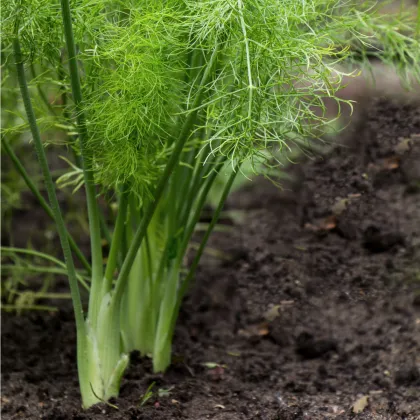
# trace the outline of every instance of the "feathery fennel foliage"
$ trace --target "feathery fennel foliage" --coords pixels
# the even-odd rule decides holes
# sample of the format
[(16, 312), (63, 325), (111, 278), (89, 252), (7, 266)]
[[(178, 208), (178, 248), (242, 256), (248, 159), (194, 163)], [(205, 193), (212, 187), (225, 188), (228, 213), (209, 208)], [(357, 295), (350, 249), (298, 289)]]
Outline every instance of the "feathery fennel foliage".
[[(300, 147), (309, 139), (321, 136), (328, 121), (324, 114), (324, 98), (335, 98), (344, 74), (336, 68), (336, 64), (350, 62), (379, 39), (378, 56), (388, 62), (397, 55), (412, 64), (420, 62), (420, 45), (410, 15), (401, 15), (398, 20), (403, 32), (395, 32), (395, 22), (375, 12), (371, 2), (324, 0), (167, 0), (146, 1), (90, 0), (61, 1), (61, 8), (55, 0), (8, 0), (3, 16), (3, 52), (7, 72), (17, 77), (26, 114), (19, 123), (11, 123), (3, 129), (3, 136), (14, 137), (30, 129), (43, 171), (51, 205), (42, 205), (56, 221), (68, 272), (78, 335), (78, 367), (83, 406), (88, 407), (118, 394), (120, 381), (128, 362), (128, 352), (135, 350), (152, 357), (155, 371), (164, 371), (170, 364), (172, 338), (180, 305), (197, 268), (201, 256), (237, 174), (242, 166), (267, 174), (286, 157), (294, 144)], [(80, 260), (72, 236), (66, 231), (41, 141), (41, 134), (52, 126), (68, 133), (68, 144), (75, 150), (75, 161), (69, 174), (60, 181), (80, 187), (82, 173), (87, 198), (92, 254), (89, 306), (86, 315), (83, 310), (70, 245)], [(106, 266), (102, 262), (100, 211), (96, 199), (96, 185), (118, 197), (118, 211)], [(182, 271), (191, 239), (213, 186), (220, 178), (222, 187), (212, 220), (185, 275)], [(52, 105), (45, 93), (53, 85), (56, 99)], [(9, 152), (20, 173), (25, 173)]]

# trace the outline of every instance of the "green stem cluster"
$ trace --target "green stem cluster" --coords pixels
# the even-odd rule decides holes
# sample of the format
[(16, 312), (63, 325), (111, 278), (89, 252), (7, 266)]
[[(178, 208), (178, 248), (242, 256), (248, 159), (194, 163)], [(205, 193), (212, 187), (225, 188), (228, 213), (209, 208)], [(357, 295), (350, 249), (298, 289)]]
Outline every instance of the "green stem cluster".
[[(214, 49), (198, 84), (191, 111), (182, 123), (167, 163), (153, 194), (153, 198), (147, 205), (140, 208), (136, 197), (126, 184), (121, 191), (117, 218), (105, 272), (103, 268), (100, 223), (100, 212), (96, 198), (92, 167), (93, 159), (86, 147), (88, 135), (82, 104), (82, 95), (68, 0), (61, 0), (65, 36), (69, 60), (69, 67), (85, 181), (91, 242), (92, 268), (66, 229), (47, 162), (28, 89), (18, 35), (14, 40), (14, 50), (18, 79), (30, 127), (51, 205), (47, 204), (4, 138), (3, 145), (19, 172), (46, 212), (56, 222), (68, 272), (77, 327), (79, 380), (84, 408), (118, 395), (121, 377), (128, 363), (128, 353), (135, 349), (152, 356), (155, 371), (162, 372), (170, 365), (172, 337), (177, 313), (194, 271), (183, 280), (179, 277), (188, 245), (205, 203), (207, 194), (224, 163), (225, 158), (203, 164), (197, 146), (185, 151), (185, 146), (196, 126), (197, 116), (203, 97), (204, 89), (211, 77), (218, 55), (218, 48)], [(88, 314), (84, 314), (77, 282), (77, 278), (70, 246), (91, 275)], [(205, 244), (214, 226), (213, 222), (209, 227), (194, 261), (198, 262)], [(220, 215), (220, 210), (231, 186), (229, 181), (216, 215)], [(185, 160), (189, 162), (187, 168), (179, 163)], [(174, 206), (175, 211), (168, 212), (169, 206)], [(184, 188), (179, 189), (180, 182)]]

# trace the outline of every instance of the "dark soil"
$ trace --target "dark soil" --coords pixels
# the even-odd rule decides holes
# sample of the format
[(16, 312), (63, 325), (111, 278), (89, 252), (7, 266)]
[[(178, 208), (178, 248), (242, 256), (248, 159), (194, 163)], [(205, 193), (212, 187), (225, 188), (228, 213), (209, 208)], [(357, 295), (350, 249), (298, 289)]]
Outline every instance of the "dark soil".
[[(358, 131), (349, 147), (338, 147), (327, 156), (303, 163), (298, 172), (304, 175), (304, 181), (281, 192), (267, 182), (257, 181), (232, 196), (228, 204), (230, 210), (245, 210), (245, 223), (235, 223), (231, 233), (214, 234), (210, 246), (231, 257), (228, 261), (207, 256), (201, 266), (195, 287), (186, 301), (179, 321), (175, 339), (173, 364), (164, 376), (152, 375), (150, 362), (133, 354), (132, 363), (123, 380), (120, 397), (112, 402), (118, 409), (103, 404), (86, 411), (81, 411), (75, 357), (75, 329), (69, 304), (56, 313), (31, 313), (20, 317), (4, 312), (2, 322), (2, 419), (43, 419), (47, 420), (90, 419), (191, 419), (237, 420), (242, 419), (284, 420), (291, 419), (420, 419), (420, 295), (418, 291), (420, 272), (420, 110), (378, 100), (368, 115), (366, 126)], [(155, 381), (155, 393), (143, 406), (139, 404), (149, 385)], [(354, 414), (354, 403), (368, 395), (368, 406), (359, 406), (361, 414)]]

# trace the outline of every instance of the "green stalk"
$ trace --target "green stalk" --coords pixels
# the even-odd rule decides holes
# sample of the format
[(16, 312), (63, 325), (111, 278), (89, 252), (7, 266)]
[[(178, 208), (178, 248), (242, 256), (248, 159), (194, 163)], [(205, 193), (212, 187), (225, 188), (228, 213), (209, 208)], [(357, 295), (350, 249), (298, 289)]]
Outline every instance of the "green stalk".
[[(181, 226), (186, 226), (188, 219), (188, 215), (190, 214), (193, 203), (202, 186), (203, 185), (208, 183), (208, 179), (216, 176), (219, 171), (223, 168), (223, 164), (226, 160), (226, 157), (221, 159), (215, 159), (215, 161), (208, 165), (200, 165), (197, 161), (188, 189), (189, 193), (183, 203), (180, 214), (178, 216), (182, 221)], [(203, 200), (199, 200), (201, 208), (204, 205), (210, 188), (206, 188), (205, 196), (202, 196)], [(213, 169), (214, 173), (210, 173)], [(209, 182), (213, 183), (213, 180)]]
[[(37, 82), (36, 86), (38, 93), (44, 104), (49, 111), (53, 116), (56, 116), (57, 115), (55, 110), (52, 106), (39, 84)], [(32, 62), (30, 66), (33, 78), (35, 79), (37, 77), (34, 65)]]
[[(190, 178), (190, 184), (188, 184), (188, 189), (189, 193), (186, 200), (183, 200), (182, 205), (179, 206), (178, 211), (179, 212), (177, 216), (178, 218), (182, 217), (181, 221), (184, 220), (184, 216), (186, 212), (188, 213), (189, 209), (192, 205), (192, 202), (197, 194), (205, 175), (207, 175), (206, 170), (208, 165), (204, 164), (197, 160)], [(210, 146), (208, 142), (200, 155), (207, 156), (210, 151)]]
[(99, 219), (100, 228), (104, 238), (108, 244), (111, 244), (112, 242), (112, 237), (109, 228), (105, 219), (104, 214), (102, 211), (99, 211), (98, 215)]
[[(5, 272), (9, 271), (14, 272), (31, 273), (50, 274), (63, 275), (67, 275), (66, 269), (62, 269), (45, 266), (35, 267), (37, 266), (20, 266), (13, 264), (2, 264), (2, 269)], [(89, 291), (89, 287), (85, 280), (82, 276), (78, 275), (77, 276), (80, 283), (85, 289), (85, 290)], [(71, 295), (68, 296), (71, 297)]]
[[(154, 297), (154, 273), (153, 266), (156, 255), (151, 253), (152, 250), (156, 250), (159, 245), (152, 240), (164, 229), (161, 224), (158, 224), (156, 218), (159, 214), (158, 208), (148, 227), (144, 242), (138, 251), (130, 272), (124, 295), (124, 304), (122, 314), (123, 321), (121, 326), (124, 336), (124, 350), (127, 352), (134, 350), (138, 350), (144, 355), (149, 354), (153, 351), (153, 347), (156, 321), (155, 307), (153, 307)], [(132, 199), (130, 203), (130, 216), (131, 222), (130, 227), (138, 226), (141, 220), (141, 216), (139, 211), (136, 206), (135, 197), (129, 197)], [(127, 239), (130, 243), (133, 239), (129, 232)]]
[[(178, 311), (177, 306), (179, 297), (178, 290), (180, 283), (179, 279), (180, 275), (180, 270), (187, 247), (196, 225), (198, 221), (208, 193), (218, 173), (224, 164), (224, 159), (221, 159), (214, 171), (204, 180), (204, 187), (199, 196), (194, 215), (187, 228), (184, 229), (182, 240), (178, 247), (177, 256), (172, 260), (168, 261), (168, 245), (162, 257), (158, 274), (158, 279), (163, 277), (166, 281), (160, 284), (162, 290), (154, 293), (155, 295), (154, 307), (159, 308), (158, 322), (155, 334), (155, 340), (153, 348), (153, 366), (154, 372), (164, 372), (170, 364), (173, 333), (172, 322), (174, 311)], [(187, 211), (179, 221), (179, 226), (182, 228), (187, 225), (189, 214)], [(194, 185), (188, 190), (190, 194), (194, 189), (197, 193), (200, 186), (200, 179), (197, 179), (198, 187)], [(192, 196), (192, 201), (196, 195)]]
[[(125, 294), (125, 304), (123, 313), (124, 321), (123, 325), (125, 351), (130, 351), (135, 349), (140, 350), (142, 354), (165, 355), (163, 359), (160, 355), (154, 365), (154, 371), (164, 371), (170, 362), (170, 346), (167, 340), (168, 322), (172, 317), (172, 312), (176, 304), (179, 274), (186, 248), (183, 243), (188, 243), (205, 202), (209, 190), (218, 172), (224, 166), (224, 159), (220, 161), (206, 179), (201, 176), (206, 172), (206, 168), (202, 168), (198, 160), (192, 173), (193, 183), (188, 175), (187, 189), (180, 189), (181, 180), (180, 176), (168, 186), (169, 190), (165, 190), (166, 195), (160, 202), (149, 226), (145, 237), (145, 241), (140, 248), (132, 267)], [(163, 252), (151, 253), (159, 246), (153, 241), (159, 234), (159, 230), (166, 233), (166, 244)], [(171, 208), (176, 208), (171, 204), (179, 202), (187, 205), (186, 211), (181, 214), (164, 211), (170, 204)], [(195, 199), (198, 200), (194, 215), (194, 221), (187, 224)], [(165, 212), (165, 220), (169, 223), (162, 224), (158, 220), (161, 209)], [(176, 254), (171, 256), (171, 250), (174, 240), (178, 242)], [(180, 175), (180, 166), (178, 166), (176, 175)], [(197, 195), (203, 185), (204, 187), (197, 199)], [(159, 259), (159, 264), (153, 263)]]
[[(24, 180), (27, 186), (31, 191), (37, 199), (39, 203), (44, 210), (51, 219), (54, 220), (54, 215), (51, 208), (46, 201), (36, 186), (32, 181), (19, 159), (14, 152), (4, 137), (2, 137), (1, 140), (4, 148), (6, 152), (14, 164), (15, 168)], [(70, 233), (66, 230), (68, 239), (70, 246), (83, 266), (87, 271), (90, 276), (91, 273), (91, 269), (90, 265), (83, 254), (79, 247), (78, 247)]]
[[(148, 233), (146, 233), (145, 240), (145, 259), (147, 267), (147, 276), (152, 282), (153, 276), (153, 269), (154, 265), (153, 264), (152, 253), (152, 249), (150, 243), (150, 239)], [(158, 246), (157, 244), (153, 243), (153, 250), (157, 250)], [(152, 220), (149, 226), (149, 231), (151, 225), (153, 228), (153, 222)]]
[(100, 222), (100, 215), (96, 197), (92, 167), (93, 157), (88, 151), (87, 147), (88, 135), (85, 118), (82, 106), (82, 96), (74, 38), (69, 0), (61, 0), (61, 4), (64, 30), (69, 59), (69, 66), (72, 92), (76, 110), (76, 116), (78, 128), (88, 208), (88, 214), (91, 240), (92, 260), (92, 275), (91, 290), (89, 298), (89, 310), (87, 322), (87, 350), (86, 364), (88, 380), (81, 385), (83, 404), (86, 408), (99, 402), (118, 395), (121, 378), (128, 363), (128, 356), (121, 353), (120, 340), (121, 342), (120, 323), (121, 299), (111, 299), (110, 293), (105, 293), (103, 277), (102, 254)]
[[(42, 252), (29, 249), (10, 247), (0, 247), (0, 251), (5, 255), (21, 254), (24, 254), (44, 259), (51, 262), (60, 267), (64, 270), (66, 269), (66, 264), (54, 257), (48, 254)], [(76, 273), (78, 278), (83, 287), (89, 292), (89, 287), (84, 280), (83, 276)]]
[(194, 192), (194, 195), (190, 194), (186, 201), (190, 204), (186, 208), (186, 210), (183, 215), (181, 225), (186, 227), (184, 231), (182, 243), (180, 249), (180, 256), (185, 254), (190, 240), (200, 218), (201, 213), (206, 201), (210, 190), (219, 172), (223, 167), (227, 158), (221, 159), (221, 160), (205, 180), (204, 187), (195, 206), (195, 213), (189, 222), (190, 212), (187, 210), (192, 207), (192, 201), (199, 189), (200, 185), (197, 185), (200, 179), (195, 180), (195, 184), (193, 183), (190, 187), (190, 191)]
[[(67, 273), (66, 268), (63, 269), (46, 266), (35, 266), (29, 265), (21, 266), (13, 264), (2, 264), (2, 270), (9, 271), (25, 272), (44, 273), (60, 275), (66, 275)], [(87, 284), (82, 277), (78, 274), (78, 278), (80, 282), (86, 290), (90, 290)], [(68, 296), (71, 297), (71, 295)]]
[(61, 261), (58, 259), (48, 254), (38, 251), (31, 249), (20, 248), (14, 247), (5, 247), (1, 246), (0, 251), (4, 254), (24, 254), (44, 259), (64, 268), (66, 267), (66, 264)]
[(168, 337), (172, 337), (173, 335), (181, 304), (184, 296), (195, 274), (202, 255), (209, 238), (219, 218), (234, 181), (241, 166), (237, 165), (230, 176), (226, 184), (219, 202), (212, 219), (202, 240), (187, 275), (183, 281), (179, 290), (175, 307), (172, 314), (171, 324), (170, 329), (167, 334)]
[(92, 167), (92, 157), (87, 148), (88, 135), (85, 117), (82, 106), (82, 94), (78, 69), (76, 50), (73, 33), (71, 13), (69, 0), (61, 0), (61, 6), (65, 38), (68, 52), (70, 76), (72, 92), (76, 110), (76, 115), (82, 159), (82, 164), (84, 175), (87, 200), (91, 244), (92, 262), (92, 277), (91, 290), (89, 302), (89, 318), (92, 323), (93, 328), (96, 326), (100, 303), (102, 299), (103, 265), (99, 211), (96, 197)]
[(152, 291), (147, 273), (147, 267), (145, 259), (145, 251), (143, 245), (139, 250), (133, 265), (125, 292), (126, 300), (126, 304), (123, 308), (123, 314), (125, 321), (121, 329), (125, 332), (125, 346), (124, 350), (127, 352), (135, 350), (139, 350), (143, 356), (149, 354), (153, 351), (153, 341), (155, 330), (154, 322), (156, 309), (152, 307), (151, 303), (153, 302)]
[(11, 304), (4, 304), (2, 303), (0, 307), (4, 310), (15, 310), (19, 312), (23, 310), (33, 311), (37, 311), (37, 310), (41, 311), (56, 312), (58, 311), (58, 308), (50, 306), (42, 305), (37, 305), (19, 306)]
[(133, 263), (146, 233), (149, 224), (152, 218), (161, 197), (168, 183), (170, 177), (175, 167), (179, 162), (179, 158), (185, 144), (189, 137), (192, 126), (193, 127), (198, 110), (195, 110), (200, 104), (205, 87), (211, 76), (211, 72), (217, 60), (218, 52), (218, 47), (216, 47), (205, 70), (192, 107), (193, 111), (190, 112), (184, 123), (177, 141), (176, 141), (174, 149), (158, 185), (154, 193), (154, 199), (147, 207), (137, 231), (128, 251), (127, 255), (122, 266), (120, 274), (118, 278), (113, 298), (117, 300), (121, 298), (126, 283)]
[[(157, 287), (160, 279), (157, 275), (157, 262), (161, 253), (158, 239), (161, 234), (161, 217), (160, 209), (158, 208), (148, 227), (144, 242), (140, 250), (144, 287), (141, 291), (141, 295), (147, 299), (144, 306), (141, 310), (140, 316), (138, 316), (138, 325), (134, 341), (136, 344), (136, 337), (143, 337), (144, 345), (149, 354), (153, 354), (154, 343), (156, 331), (157, 317), (158, 317), (156, 301), (158, 298)], [(141, 348), (136, 345), (134, 348)]]
[(113, 233), (112, 238), (111, 246), (106, 267), (104, 287), (106, 292), (111, 291), (114, 272), (117, 265), (117, 260), (121, 245), (121, 241), (123, 236), (124, 230), (124, 226), (127, 216), (128, 194), (126, 191), (122, 191), (119, 203), (118, 212), (115, 228)]
[[(79, 379), (81, 386), (88, 383), (88, 379), (86, 375), (86, 329), (84, 319), (84, 315), (81, 301), (76, 272), (64, 222), (56, 194), (55, 187), (49, 168), (32, 104), (28, 87), (26, 80), (20, 45), (17, 33), (13, 41), (13, 45), (18, 81), (24, 105), (38, 158), (42, 171), (51, 207), (57, 227), (67, 269), (70, 286), (70, 290), (74, 309), (78, 341), (77, 352)], [(82, 394), (87, 391), (82, 388)]]
[(194, 259), (187, 276), (183, 282), (181, 289), (181, 297), (184, 294), (191, 280), (194, 276), (203, 252), (205, 247), (212, 232), (215, 226), (218, 221), (226, 200), (229, 194), (230, 190), (237, 175), (241, 166), (237, 165), (230, 176), (226, 184), (222, 194), (221, 198), (206, 232), (200, 244), (200, 246)]
[[(64, 120), (68, 123), (71, 123), (71, 117), (70, 112), (68, 108), (68, 101), (66, 89), (64, 85), (65, 81), (65, 73), (63, 65), (64, 60), (62, 52), (60, 62), (58, 66), (57, 72), (58, 78), (61, 84), (60, 88), (61, 94), (61, 100), (63, 116)], [(76, 166), (80, 168), (82, 167), (82, 163), (81, 158), (73, 146), (71, 148)], [(72, 142), (76, 142), (78, 137), (73, 135), (71, 137)]]
[(164, 372), (170, 364), (171, 360), (171, 353), (172, 341), (171, 326), (172, 316), (177, 304), (177, 290), (179, 286), (180, 268), (177, 259), (172, 259), (165, 270), (164, 277), (165, 279), (163, 295), (162, 299), (160, 303), (158, 322), (155, 334), (155, 340), (153, 348), (153, 368), (154, 372)]
[[(186, 162), (189, 167), (183, 167), (179, 166), (176, 180), (175, 185), (178, 185), (177, 189), (182, 192), (187, 188), (188, 192), (188, 187), (195, 175), (200, 166), (200, 162), (197, 159), (198, 147), (193, 147), (186, 155)], [(178, 219), (182, 209), (186, 204), (185, 200), (178, 200), (176, 210), (176, 219)]]

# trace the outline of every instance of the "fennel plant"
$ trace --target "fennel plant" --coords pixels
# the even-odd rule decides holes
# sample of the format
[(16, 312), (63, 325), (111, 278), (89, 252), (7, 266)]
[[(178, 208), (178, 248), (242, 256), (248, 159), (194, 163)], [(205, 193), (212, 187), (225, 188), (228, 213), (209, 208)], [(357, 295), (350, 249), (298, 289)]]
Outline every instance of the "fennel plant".
[[(420, 51), (418, 39), (395, 31), (394, 21), (372, 13), (371, 3), (329, 0), (169, 0), (162, 1), (70, 0), (8, 0), (3, 11), (3, 53), (5, 57), (5, 71), (16, 76), (25, 112), (16, 122), (2, 129), (2, 141), (4, 148), (48, 215), (55, 220), (62, 247), (76, 319), (79, 380), (83, 406), (87, 407), (118, 395), (120, 381), (128, 363), (128, 353), (134, 349), (152, 357), (154, 370), (160, 373), (169, 367), (174, 329), (182, 300), (194, 276), (204, 249), (237, 175), (245, 164), (251, 172), (268, 174), (295, 147), (305, 147), (308, 139), (320, 136), (327, 122), (322, 112), (324, 96), (335, 98), (343, 74), (334, 69), (336, 64), (352, 60), (354, 52), (348, 45), (357, 45), (358, 53), (369, 46), (374, 35), (381, 40), (381, 59), (390, 60), (397, 48), (410, 63), (419, 63)], [(74, 153), (72, 169), (61, 182), (79, 188), (83, 186), (87, 201), (91, 248), (90, 262), (81, 252), (65, 225), (44, 148), (42, 135), (52, 129), (63, 130)], [(7, 138), (27, 131), (31, 133), (49, 197), (49, 205), (29, 179)], [(220, 179), (221, 189), (213, 217), (185, 274), (183, 270), (189, 244), (212, 187)], [(118, 199), (118, 210), (105, 265), (101, 242), (105, 232), (97, 196), (110, 190)], [(87, 312), (83, 307), (79, 289), (80, 276), (75, 267), (75, 256), (90, 275)], [(401, 14), (398, 21), (407, 29), (415, 25), (410, 15)], [(45, 93), (52, 84), (57, 98), (51, 103)]]

